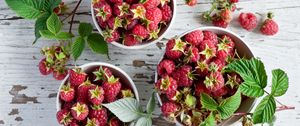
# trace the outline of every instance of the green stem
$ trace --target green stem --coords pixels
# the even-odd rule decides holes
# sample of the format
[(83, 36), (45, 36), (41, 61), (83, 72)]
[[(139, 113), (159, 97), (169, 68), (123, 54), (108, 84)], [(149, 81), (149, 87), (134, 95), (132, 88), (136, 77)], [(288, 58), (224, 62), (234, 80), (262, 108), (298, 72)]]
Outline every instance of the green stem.
[[(275, 98), (274, 98), (276, 102), (282, 106), (287, 106), (285, 105), (279, 101)], [(264, 91), (265, 93), (269, 95), (271, 94), (265, 90)]]

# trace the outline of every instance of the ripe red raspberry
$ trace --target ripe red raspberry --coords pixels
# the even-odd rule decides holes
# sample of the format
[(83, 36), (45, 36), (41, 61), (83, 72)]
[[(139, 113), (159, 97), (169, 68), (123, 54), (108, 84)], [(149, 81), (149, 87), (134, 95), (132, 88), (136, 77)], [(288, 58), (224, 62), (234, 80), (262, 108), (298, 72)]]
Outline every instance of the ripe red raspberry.
[(87, 74), (82, 71), (81, 68), (75, 68), (70, 70), (69, 71), (69, 78), (71, 85), (72, 86), (76, 87), (83, 83), (85, 81)]
[(39, 70), (42, 75), (49, 75), (53, 70), (53, 69), (49, 63), (48, 64), (45, 58), (43, 59), (39, 62)]
[(63, 109), (61, 110), (56, 113), (56, 117), (59, 124), (65, 125), (69, 125), (71, 123), (72, 119), (71, 115), (69, 111), (65, 109)]
[(93, 118), (90, 119), (89, 117), (87, 120), (87, 122), (86, 126), (100, 126), (100, 124), (98, 120), (99, 119)]
[(108, 28), (115, 30), (116, 29), (120, 27), (122, 27), (122, 22), (123, 20), (118, 17), (112, 17), (108, 19), (107, 22)]
[(185, 3), (189, 6), (195, 6), (197, 4), (197, 0), (185, 0)]
[(185, 65), (179, 68), (174, 72), (172, 73), (172, 77), (178, 82), (178, 86), (181, 87), (190, 87), (192, 85), (194, 78), (194, 76), (192, 72), (192, 67), (187, 65)]
[(98, 120), (100, 124), (100, 126), (105, 126), (105, 124), (106, 124), (108, 120), (107, 109), (101, 106), (95, 106), (95, 105), (91, 107), (89, 114), (89, 118), (94, 118), (98, 119)]
[(155, 83), (155, 87), (156, 89), (161, 91), (163, 93), (169, 93), (177, 90), (177, 81), (172, 78), (173, 77), (168, 76), (164, 76)]
[[(159, 24), (152, 21), (151, 21), (149, 25), (148, 24), (147, 29), (151, 32), (149, 33), (150, 35), (149, 39), (151, 37), (151, 33), (156, 31), (157, 30), (158, 30), (159, 25), (158, 27)], [(152, 38), (156, 38), (158, 37), (154, 37)]]
[(222, 36), (221, 40), (217, 46), (218, 47), (216, 55), (217, 58), (224, 60), (233, 53), (234, 53), (234, 45), (235, 45), (233, 41), (232, 41), (230, 37), (226, 36)]
[(228, 46), (232, 49), (234, 49), (235, 44), (231, 37), (230, 37), (227, 35), (222, 35), (221, 38), (221, 42), (227, 43)]
[(72, 101), (70, 102), (64, 102), (62, 106), (62, 109), (70, 110), (72, 107), (72, 105), (75, 103)]
[(199, 96), (202, 94), (200, 93), (205, 93), (209, 95), (212, 93), (207, 89), (207, 88), (204, 83), (203, 80), (199, 80), (199, 82), (198, 80), (194, 86), (195, 86), (195, 96)]
[(162, 12), (159, 8), (155, 7), (149, 9), (148, 10), (147, 8), (145, 16), (147, 20), (148, 20), (155, 23), (156, 24), (157, 24), (161, 21), (162, 17)]
[(218, 90), (214, 92), (212, 92), (212, 96), (216, 98), (219, 98), (227, 94), (229, 89), (228, 88), (224, 86), (225, 87), (223, 87)]
[(200, 58), (200, 57), (199, 53), (198, 48), (194, 47), (195, 46), (190, 46), (188, 50), (185, 52), (185, 56), (183, 60), (185, 63), (196, 63)]
[(113, 9), (113, 14), (119, 17), (119, 18), (123, 18), (128, 14), (129, 14), (130, 5), (129, 4), (125, 2), (120, 2), (122, 3), (118, 3), (114, 4)]
[(109, 77), (107, 81), (104, 81), (102, 86), (104, 90), (105, 94), (104, 92), (105, 100), (108, 102), (112, 102), (116, 100), (117, 96), (119, 93), (121, 89), (122, 84), (121, 83), (119, 79), (120, 78), (117, 78), (113, 76), (112, 76), (110, 77)]
[(126, 16), (124, 20), (124, 28), (127, 30), (131, 30), (135, 27), (134, 26), (138, 24), (138, 19), (134, 19), (130, 16)]
[(167, 57), (167, 58), (175, 60), (176, 59), (180, 58), (182, 56), (187, 44), (180, 39), (172, 39), (168, 41), (166, 45), (166, 53), (165, 53)]
[(110, 0), (111, 3), (116, 3), (114, 4), (118, 3), (122, 3), (122, 0)]
[(124, 36), (123, 43), (124, 45), (129, 46), (133, 46), (139, 43), (140, 41), (134, 37), (135, 36), (128, 33), (127, 32)]
[(245, 29), (249, 31), (252, 31), (257, 25), (257, 20), (256, 16), (252, 13), (241, 13), (239, 16), (239, 22), (241, 26)]
[(101, 4), (99, 4), (99, 7), (94, 7), (94, 9), (96, 12), (96, 17), (101, 17), (102, 20), (105, 21), (109, 19), (112, 15), (112, 10), (109, 4), (105, 2), (101, 2)]
[(119, 119), (116, 117), (111, 118), (108, 122), (108, 126), (122, 126), (123, 125)]
[(137, 26), (136, 24), (132, 30), (132, 34), (141, 39), (146, 39), (149, 35), (149, 31), (143, 26), (139, 24), (137, 24)]
[(70, 121), (70, 126), (81, 126), (77, 123), (79, 122), (75, 119), (72, 119), (71, 123)]
[(196, 30), (194, 31), (193, 31), (189, 33), (184, 36), (185, 41), (186, 41), (192, 45), (194, 46), (198, 46), (199, 45), (201, 41), (203, 41), (204, 36), (202, 31), (200, 30)]
[(78, 102), (76, 103), (75, 103), (71, 109), (71, 113), (74, 118), (79, 121), (81, 121), (85, 119), (87, 118), (85, 117), (87, 117), (89, 113), (89, 109), (87, 105), (84, 103)]
[(209, 70), (209, 65), (207, 60), (201, 60), (197, 61), (197, 64), (195, 68), (196, 68), (196, 72), (200, 77), (204, 77), (208, 74)]
[(133, 14), (133, 19), (144, 19), (146, 11), (146, 8), (141, 4), (133, 4), (133, 6), (132, 4), (130, 8), (131, 14), (132, 16)]
[(270, 35), (270, 36), (274, 35), (278, 32), (279, 28), (277, 23), (272, 19), (274, 16), (273, 14), (269, 12), (267, 17), (268, 17), (264, 22), (260, 29), (261, 33), (265, 35)]
[(102, 66), (98, 67), (92, 72), (90, 76), (91, 80), (94, 80), (91, 82), (94, 82), (99, 85), (103, 83), (102, 82), (106, 80), (111, 76), (113, 75), (111, 70), (110, 69), (110, 68)]
[(100, 105), (104, 100), (104, 91), (102, 87), (98, 86), (94, 87), (96, 86), (94, 86), (90, 88), (88, 94), (89, 101), (95, 105)]
[(159, 76), (163, 76), (171, 74), (175, 69), (175, 65), (174, 61), (166, 59), (163, 60), (159, 63), (157, 67), (157, 71)]
[(108, 28), (107, 23), (108, 22), (102, 21), (104, 20), (100, 17), (96, 17), (97, 19), (98, 25), (99, 25), (101, 29), (105, 29), (107, 26)]
[(230, 0), (230, 3), (238, 3), (240, 1), (238, 0)]
[(218, 39), (216, 34), (210, 31), (203, 31), (204, 38), (202, 39), (204, 40), (208, 40), (212, 42), (213, 42), (214, 45), (217, 45), (218, 43)]
[(181, 96), (180, 92), (176, 90), (177, 91), (174, 91), (166, 93), (166, 96), (169, 101), (176, 101), (180, 100), (180, 96)]
[(213, 58), (209, 65), (209, 70), (213, 72), (219, 71), (220, 73), (221, 71), (225, 66), (226, 64), (225, 59), (223, 59), (216, 57), (218, 58)]
[(200, 59), (209, 61), (211, 58), (215, 57), (216, 53), (216, 47), (213, 42), (208, 40), (203, 40), (205, 41), (202, 41), (199, 45)]
[(60, 91), (60, 97), (63, 101), (67, 102), (71, 102), (74, 98), (75, 96), (75, 92), (74, 88), (69, 85), (71, 84), (66, 84), (68, 85), (63, 85)]
[(53, 77), (57, 80), (62, 80), (67, 76), (68, 72), (69, 71), (64, 68), (60, 68), (59, 70), (54, 70), (53, 73)]
[(178, 112), (180, 108), (179, 107), (176, 103), (172, 102), (166, 102), (162, 104), (161, 109), (162, 112), (165, 117), (170, 118), (175, 118), (176, 114), (176, 112)]
[(93, 84), (88, 80), (86, 80), (86, 81), (78, 86), (77, 90), (76, 94), (77, 92), (77, 101), (84, 102), (84, 103), (88, 103), (89, 97), (88, 98), (89, 91), (90, 89), (95, 87), (97, 86)]
[(222, 9), (220, 13), (219, 14), (220, 18), (227, 23), (229, 23), (232, 19), (232, 13), (231, 15), (232, 11), (229, 9)]
[(160, 4), (160, 0), (145, 0), (143, 3), (144, 7), (148, 9), (151, 9), (156, 7)]
[(215, 14), (212, 18), (212, 24), (215, 26), (223, 28), (227, 28), (228, 24), (229, 23), (225, 21), (221, 18), (216, 15)]
[(117, 30), (107, 29), (104, 31), (103, 30), (103, 35), (104, 39), (108, 42), (111, 42), (118, 41), (120, 37), (120, 34)]
[(221, 73), (222, 72), (212, 72), (207, 76), (206, 77), (204, 83), (209, 90), (209, 91), (214, 92), (222, 88), (223, 86), (224, 88), (224, 79)]
[(171, 20), (173, 15), (172, 14), (172, 10), (170, 6), (166, 4), (165, 5), (161, 7), (162, 15), (162, 21), (166, 23), (170, 21)]
[(129, 4), (135, 4), (139, 2), (139, 0), (124, 0)]

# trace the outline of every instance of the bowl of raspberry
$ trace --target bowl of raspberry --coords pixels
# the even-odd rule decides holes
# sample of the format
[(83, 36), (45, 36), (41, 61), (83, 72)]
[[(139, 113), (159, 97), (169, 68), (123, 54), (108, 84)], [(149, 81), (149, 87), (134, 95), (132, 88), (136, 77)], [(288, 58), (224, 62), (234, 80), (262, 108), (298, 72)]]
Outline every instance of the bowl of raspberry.
[(114, 125), (119, 126), (132, 125), (130, 124), (122, 122), (106, 108), (102, 104), (113, 102), (119, 99), (127, 97), (131, 97), (136, 98), (139, 102), (139, 97), (138, 92), (135, 85), (131, 79), (124, 71), (117, 67), (113, 65), (107, 63), (97, 62), (93, 62), (69, 70), (69, 73), (60, 85), (59, 90), (57, 97), (57, 101), (56, 105), (57, 111), (56, 117), (59, 124), (67, 126), (80, 126), (84, 125), (93, 126), (99, 126)]
[[(236, 34), (228, 30), (217, 27), (200, 27), (186, 32), (179, 36), (169, 40), (166, 45), (166, 49), (164, 54), (157, 67), (155, 78), (155, 88), (157, 91), (158, 100), (161, 106), (162, 113), (167, 120), (174, 122), (178, 125), (187, 126), (201, 125), (207, 122), (211, 114), (218, 125), (231, 125), (241, 119), (241, 116), (237, 115), (228, 117), (225, 115), (220, 115), (217, 110), (215, 111), (206, 108), (220, 105), (227, 101), (236, 98), (241, 100), (240, 105), (238, 109), (231, 111), (237, 113), (246, 113), (250, 111), (255, 103), (255, 99), (244, 96), (238, 90), (239, 85), (244, 82), (239, 74), (231, 71), (226, 71), (226, 66), (237, 59), (241, 57), (248, 59), (254, 56), (251, 51), (244, 41)], [(231, 108), (224, 108), (224, 111)], [(208, 103), (207, 101), (212, 101)]]
[(91, 9), (93, 21), (97, 29), (102, 35), (106, 42), (110, 43), (118, 47), (126, 49), (139, 49), (144, 48), (161, 40), (170, 28), (174, 21), (176, 9), (176, 1), (174, 0), (116, 0), (93, 0), (91, 5)]

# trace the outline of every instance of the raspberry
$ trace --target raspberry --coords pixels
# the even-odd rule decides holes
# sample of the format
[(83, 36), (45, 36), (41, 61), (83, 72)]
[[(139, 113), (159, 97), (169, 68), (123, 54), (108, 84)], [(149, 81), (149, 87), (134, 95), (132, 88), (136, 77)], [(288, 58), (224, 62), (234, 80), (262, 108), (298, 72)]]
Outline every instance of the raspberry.
[(165, 117), (171, 118), (175, 118), (177, 110), (178, 112), (180, 108), (179, 107), (176, 103), (172, 102), (166, 102), (162, 104), (161, 109), (162, 112)]
[(222, 97), (223, 96), (227, 94), (228, 92), (228, 88), (224, 86), (225, 87), (223, 87), (218, 90), (214, 92), (212, 92), (212, 95), (216, 98)]
[(132, 34), (141, 39), (144, 39), (148, 37), (149, 35), (149, 31), (143, 26), (139, 24), (137, 24), (137, 26), (136, 24), (132, 30)]
[(100, 105), (104, 100), (104, 91), (102, 87), (98, 86), (94, 87), (96, 86), (94, 86), (89, 89), (88, 94), (89, 101), (95, 105)]
[(229, 9), (222, 9), (220, 13), (219, 14), (220, 18), (227, 23), (229, 23), (232, 19), (232, 14), (231, 16), (232, 11)]
[(169, 22), (171, 20), (172, 16), (172, 11), (170, 6), (166, 4), (167, 5), (165, 5), (161, 7), (162, 15), (162, 21), (165, 22)]
[(160, 0), (145, 0), (143, 3), (144, 7), (148, 9), (154, 8), (158, 6), (160, 4)]
[(197, 0), (185, 0), (185, 3), (189, 6), (195, 6), (197, 4)]
[(207, 60), (200, 60), (198, 61), (197, 62), (196, 68), (196, 72), (200, 77), (204, 77), (208, 74), (209, 70), (209, 63), (208, 65)]
[(61, 110), (56, 113), (56, 117), (59, 124), (68, 125), (71, 123), (72, 119), (70, 112), (67, 110), (63, 109)]
[(116, 3), (114, 4), (121, 3), (122, 3), (122, 0), (108, 0), (112, 3)]
[(124, 0), (129, 4), (135, 4), (139, 2), (139, 0)]
[(53, 73), (53, 77), (57, 80), (62, 80), (67, 76), (68, 72), (69, 71), (64, 68), (59, 68), (58, 70), (54, 70)]
[(208, 40), (203, 40), (205, 41), (202, 41), (199, 45), (200, 59), (205, 60), (209, 60), (214, 57), (215, 57), (216, 53), (216, 47), (213, 42)]
[(123, 125), (119, 119), (116, 117), (111, 118), (108, 122), (108, 126), (122, 126)]
[(204, 40), (208, 40), (214, 44), (215, 45), (219, 44), (218, 43), (218, 39), (216, 34), (210, 31), (203, 31), (204, 38), (202, 39)]
[(139, 41), (132, 35), (128, 33), (126, 33), (123, 40), (123, 44), (127, 46), (133, 46), (139, 43)]
[(52, 69), (49, 63), (48, 64), (45, 57), (44, 59), (42, 59), (39, 63), (39, 70), (42, 75), (48, 75), (53, 71), (53, 67)]
[(241, 26), (245, 29), (249, 31), (252, 31), (257, 25), (257, 20), (256, 16), (252, 13), (241, 13), (239, 16), (239, 22)]
[(122, 84), (121, 83), (119, 80), (119, 78), (114, 78), (116, 77), (113, 76), (109, 77), (107, 81), (106, 82), (105, 80), (102, 86), (104, 90), (105, 94), (104, 92), (105, 100), (108, 102), (112, 102), (116, 100), (117, 96), (121, 89)]
[(200, 30), (196, 30), (194, 31), (189, 33), (184, 36), (185, 41), (186, 41), (192, 45), (194, 46), (198, 46), (199, 45), (201, 41), (203, 41), (204, 36), (202, 31)]
[(192, 73), (192, 67), (187, 65), (185, 65), (179, 68), (174, 72), (172, 73), (172, 77), (178, 82), (178, 86), (183, 87), (188, 87), (192, 85), (194, 79), (194, 75)]
[(89, 118), (94, 118), (98, 119), (98, 120), (100, 124), (100, 126), (105, 126), (105, 124), (106, 124), (108, 120), (107, 109), (101, 106), (95, 106), (95, 105), (91, 107), (89, 114)]
[(228, 24), (229, 23), (225, 21), (221, 18), (216, 15), (215, 14), (212, 18), (212, 23), (213, 25), (218, 27), (227, 28)]
[(138, 25), (138, 20), (136, 19), (131, 18), (133, 17), (127, 16), (126, 16), (124, 20), (124, 28), (127, 30), (132, 30), (137, 23)]
[(77, 120), (81, 121), (85, 119), (88, 115), (89, 111), (88, 106), (84, 103), (79, 102), (75, 103), (71, 109), (71, 113), (73, 117)]
[(175, 65), (174, 61), (166, 59), (162, 60), (158, 65), (157, 68), (158, 74), (159, 76), (163, 76), (171, 74), (175, 69)]
[(98, 25), (103, 29), (105, 29), (107, 27), (107, 23), (104, 21), (103, 20), (101, 17), (96, 17), (97, 19)]
[(195, 96), (200, 96), (201, 93), (205, 93), (210, 95), (211, 93), (207, 88), (204, 83), (203, 80), (198, 80), (200, 81), (196, 82), (195, 87)]
[(122, 27), (122, 19), (121, 19), (118, 17), (112, 17), (107, 20), (107, 24), (109, 28), (114, 30), (120, 27)]
[(209, 65), (209, 70), (213, 72), (219, 71), (220, 73), (221, 71), (225, 66), (226, 64), (225, 59), (220, 59), (218, 56), (217, 58), (213, 58)]
[(60, 91), (60, 97), (63, 101), (67, 102), (71, 102), (74, 98), (75, 96), (75, 92), (74, 88), (69, 85), (71, 84), (66, 84), (68, 85), (63, 85)]
[(76, 96), (77, 94), (77, 101), (84, 102), (84, 103), (88, 103), (89, 97), (88, 98), (89, 91), (90, 89), (95, 87), (97, 86), (93, 84), (88, 80), (87, 79), (84, 83), (80, 84), (80, 85), (77, 89)]
[(173, 92), (177, 90), (177, 81), (171, 77), (169, 76), (164, 76), (164, 77), (158, 80), (155, 84), (155, 88), (159, 90), (163, 93), (167, 93), (165, 94)]
[(198, 61), (200, 57), (198, 49), (196, 47), (190, 46), (187, 52), (185, 52), (186, 54), (183, 61), (186, 63), (194, 63)]
[(109, 4), (105, 2), (101, 2), (103, 3), (99, 4), (99, 7), (95, 7), (96, 15), (96, 17), (101, 17), (102, 20), (105, 21), (109, 19), (112, 15), (112, 10)]
[(76, 68), (72, 69), (68, 72), (70, 73), (69, 78), (70, 82), (72, 86), (76, 87), (83, 83), (85, 81), (87, 74), (83, 72), (82, 72), (81, 68)]
[(119, 17), (120, 18), (122, 18), (126, 16), (129, 12), (130, 5), (125, 2), (121, 3), (114, 4), (113, 9), (113, 14)]
[(89, 117), (87, 120), (87, 122), (86, 126), (100, 126), (100, 124), (98, 120), (99, 119), (94, 118), (90, 119)]
[(150, 20), (150, 21), (155, 23), (156, 24), (157, 24), (161, 21), (162, 17), (162, 12), (159, 8), (155, 7), (151, 8), (146, 10), (146, 14), (145, 15), (146, 19)]
[(219, 72), (212, 72), (207, 76), (206, 77), (204, 83), (209, 90), (209, 91), (214, 92), (222, 88), (223, 86), (224, 88), (224, 79), (221, 73)]
[(146, 8), (141, 4), (133, 4), (130, 8), (131, 14), (133, 15), (133, 19), (144, 19), (146, 11)]
[(108, 42), (112, 42), (117, 41), (119, 40), (120, 36), (119, 32), (117, 30), (107, 29), (104, 31), (103, 30), (103, 35), (104, 39)]
[(166, 54), (165, 52), (166, 56), (170, 59), (174, 59), (173, 60), (181, 57), (182, 56), (184, 51), (186, 47), (186, 43), (184, 42), (180, 39), (172, 39), (168, 41), (166, 45)]
[(268, 15), (268, 17), (264, 22), (260, 29), (261, 33), (265, 35), (270, 35), (270, 36), (274, 35), (278, 32), (279, 28), (277, 23), (272, 19), (274, 16), (273, 14), (269, 12)]

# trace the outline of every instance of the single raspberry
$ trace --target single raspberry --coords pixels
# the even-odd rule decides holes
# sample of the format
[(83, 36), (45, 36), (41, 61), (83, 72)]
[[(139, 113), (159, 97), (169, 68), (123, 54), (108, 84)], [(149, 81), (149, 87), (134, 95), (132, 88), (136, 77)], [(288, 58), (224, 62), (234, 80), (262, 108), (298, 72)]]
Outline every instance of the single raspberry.
[(143, 26), (139, 24), (137, 24), (137, 26), (136, 24), (132, 30), (132, 34), (136, 36), (134, 37), (136, 37), (141, 40), (146, 39), (149, 35), (149, 31)]
[(83, 120), (87, 117), (89, 113), (89, 109), (87, 105), (84, 103), (79, 102), (75, 103), (71, 109), (71, 113), (74, 118), (79, 121)]
[(111, 118), (108, 122), (108, 126), (122, 126), (122, 124), (120, 120), (116, 117)]
[(104, 39), (108, 42), (111, 42), (118, 41), (120, 37), (120, 34), (117, 30), (107, 29), (104, 31), (103, 30), (103, 35)]
[(170, 6), (166, 4), (161, 7), (162, 15), (162, 21), (165, 23), (169, 22), (172, 18), (173, 14), (172, 16), (172, 10)]
[(90, 119), (89, 117), (87, 120), (87, 124), (84, 126), (100, 126), (100, 124), (98, 120), (99, 119), (94, 118)]
[(226, 44), (231, 48), (229, 49), (234, 49), (235, 44), (231, 37), (230, 37), (227, 35), (222, 35), (220, 40), (222, 40), (220, 42), (228, 43)]
[(108, 19), (107, 22), (108, 28), (115, 30), (116, 29), (120, 27), (122, 27), (122, 22), (123, 20), (118, 17), (112, 17)]
[(242, 78), (236, 73), (229, 73), (228, 75), (227, 73), (226, 80), (225, 86), (226, 85), (227, 85), (232, 89), (236, 88), (237, 87), (242, 83)]
[(217, 57), (218, 58), (213, 58), (209, 65), (209, 71), (216, 72), (217, 71), (221, 72), (221, 71), (225, 66), (226, 64), (225, 59), (221, 59)]
[(155, 87), (155, 88), (159, 90), (163, 93), (169, 93), (177, 90), (177, 81), (171, 77), (169, 76), (165, 76), (163, 77), (156, 82)]
[(129, 4), (135, 4), (139, 2), (139, 0), (124, 0)]
[(78, 86), (77, 90), (76, 94), (77, 92), (77, 101), (84, 102), (84, 103), (88, 103), (89, 97), (89, 90), (95, 87), (96, 87), (96, 85), (91, 83), (90, 80), (86, 80), (86, 81)]
[(134, 26), (138, 24), (138, 19), (134, 19), (130, 16), (126, 16), (124, 19), (124, 25), (123, 25), (126, 30), (131, 30), (135, 27)]
[(172, 102), (166, 102), (162, 104), (161, 108), (162, 114), (166, 117), (170, 119), (175, 119), (176, 115), (176, 114), (179, 110), (180, 109), (178, 105), (176, 103)]
[(193, 74), (192, 71), (192, 67), (187, 65), (183, 65), (185, 66), (182, 66), (172, 73), (172, 77), (178, 82), (178, 86), (183, 87), (190, 87), (192, 84), (194, 79), (195, 79)]
[(105, 100), (108, 102), (112, 102), (116, 100), (117, 96), (119, 93), (121, 89), (122, 84), (121, 83), (119, 80), (120, 79), (113, 76), (111, 76), (111, 78), (110, 76), (106, 82), (105, 80), (102, 86), (104, 90), (105, 94), (104, 92)]
[(175, 69), (175, 65), (174, 61), (166, 59), (163, 60), (159, 63), (157, 67), (157, 71), (159, 76), (170, 75)]
[(196, 63), (200, 58), (200, 57), (199, 53), (198, 48), (194, 47), (195, 46), (190, 46), (186, 52), (185, 51), (185, 56), (183, 60), (185, 63)]
[(60, 97), (63, 101), (67, 102), (70, 102), (74, 99), (75, 95), (75, 91), (73, 87), (70, 86), (70, 84), (66, 84), (68, 85), (63, 85), (61, 89), (59, 95), (60, 93)]
[(277, 23), (272, 19), (274, 16), (270, 11), (267, 15), (269, 15), (266, 17), (268, 17), (264, 22), (260, 29), (261, 33), (265, 35), (270, 35), (270, 36), (274, 35), (278, 32), (279, 28)]
[(103, 21), (104, 20), (100, 17), (96, 17), (97, 19), (98, 25), (99, 25), (101, 29), (106, 29), (104, 28), (108, 27), (107, 22)]
[(146, 19), (150, 21), (156, 23), (154, 24), (158, 24), (162, 19), (162, 12), (159, 8), (155, 7), (151, 8), (150, 8), (146, 10), (146, 14), (145, 15)]
[(70, 70), (69, 71), (69, 78), (71, 85), (72, 86), (76, 87), (83, 83), (85, 81), (87, 74), (82, 71), (81, 68), (75, 68)]
[(75, 119), (71, 119), (73, 120), (71, 121), (69, 126), (81, 126), (77, 123), (79, 122)]
[(107, 67), (101, 66), (99, 67), (97, 67), (93, 73), (92, 71), (92, 77), (91, 77), (93, 81), (99, 84), (103, 84), (101, 83), (106, 80), (111, 76), (113, 75), (111, 69)]
[(46, 60), (46, 58), (42, 59), (39, 63), (39, 70), (42, 75), (49, 75), (53, 70), (53, 69), (50, 64), (50, 62), (49, 64)]
[(141, 4), (133, 4), (130, 8), (131, 14), (133, 15), (133, 19), (144, 19), (146, 11), (146, 8)]
[(93, 9), (96, 11), (96, 17), (101, 17), (102, 20), (105, 21), (109, 19), (112, 15), (112, 10), (109, 4), (105, 2), (103, 2), (99, 5), (100, 6)]
[(120, 3), (124, 2), (122, 1), (124, 0), (109, 0), (110, 2), (115, 4)]
[(174, 91), (173, 91), (166, 93), (166, 96), (169, 101), (179, 101), (181, 97), (181, 95), (180, 91), (176, 91), (178, 90)]
[(64, 102), (62, 106), (62, 109), (70, 110), (72, 107), (74, 103), (73, 101), (69, 102)]
[(179, 38), (177, 39), (172, 39), (167, 42), (166, 47), (166, 53), (165, 53), (167, 57), (167, 58), (175, 60), (176, 59), (180, 58), (182, 56), (187, 44), (180, 39)]
[(142, 0), (142, 3), (146, 9), (151, 9), (156, 7), (160, 4), (160, 0)]
[(210, 31), (203, 31), (204, 38), (202, 39), (205, 40), (210, 40), (208, 41), (213, 42), (214, 45), (217, 45), (218, 43), (218, 38), (216, 34)]
[(62, 80), (67, 76), (68, 72), (69, 71), (64, 68), (60, 68), (58, 69), (53, 71), (53, 77), (57, 80)]
[(197, 0), (185, 0), (185, 3), (189, 6), (195, 6), (197, 4)]
[(114, 4), (113, 9), (113, 14), (119, 17), (119, 18), (123, 18), (128, 14), (129, 14), (130, 5), (129, 4), (125, 2), (121, 2), (121, 3)]
[(223, 19), (216, 15), (215, 14), (212, 18), (212, 24), (215, 26), (223, 28), (228, 28), (226, 27), (230, 24), (229, 23), (223, 20)]
[(88, 94), (89, 101), (95, 105), (100, 105), (104, 100), (104, 91), (102, 87), (98, 86), (94, 87), (96, 86), (94, 86), (90, 88)]
[(211, 58), (215, 57), (216, 53), (216, 47), (213, 42), (208, 40), (203, 40), (205, 41), (202, 41), (199, 45), (200, 59), (209, 61)]
[(129, 46), (133, 46), (139, 43), (140, 41), (134, 37), (134, 35), (127, 33), (124, 35), (123, 43), (124, 45)]
[(238, 3), (240, 1), (238, 0), (230, 0), (230, 3)]
[[(158, 30), (159, 24), (152, 21), (150, 21), (150, 22), (147, 26), (147, 28), (150, 32), (149, 34), (151, 34), (151, 32), (157, 31), (160, 31)], [(159, 32), (157, 32), (156, 36), (158, 37), (150, 37), (149, 35), (149, 40), (151, 38), (155, 38), (155, 39), (159, 37), (157, 36)]]
[(216, 98), (219, 98), (227, 94), (228, 92), (228, 88), (224, 86), (225, 87), (223, 87), (218, 90), (214, 92), (212, 92), (212, 96)]
[(199, 45), (201, 41), (203, 41), (204, 36), (202, 31), (200, 30), (196, 30), (194, 31), (193, 31), (189, 33), (184, 36), (185, 41), (186, 41), (192, 45), (194, 46), (198, 46)]
[(71, 123), (72, 119), (71, 115), (69, 111), (65, 109), (61, 109), (63, 110), (59, 110), (56, 114), (56, 117), (59, 124), (65, 125), (69, 125)]
[(209, 65), (207, 61), (208, 60), (201, 60), (197, 61), (197, 64), (195, 68), (196, 68), (196, 73), (201, 77), (205, 77), (209, 72)]
[(195, 96), (199, 96), (202, 94), (200, 93), (205, 93), (209, 95), (212, 93), (209, 91), (209, 88), (208, 90), (203, 81), (204, 80), (199, 80), (199, 82), (198, 80), (194, 86), (195, 86), (195, 93), (194, 91), (195, 95), (194, 93)]
[(107, 109), (101, 106), (97, 106), (93, 105), (90, 110), (89, 113), (89, 118), (94, 118), (98, 119), (98, 120), (100, 124), (100, 126), (105, 126), (105, 124), (106, 124), (108, 120)]
[(169, 4), (170, 2), (170, 0), (160, 0), (160, 3), (161, 7), (162, 7)]
[(258, 22), (256, 16), (252, 13), (241, 13), (239, 16), (239, 22), (241, 26), (245, 29), (249, 31), (251, 31), (256, 27)]
[(229, 9), (222, 9), (219, 13), (220, 18), (227, 23), (231, 22), (232, 18), (232, 13), (231, 15), (232, 11)]
[(221, 73), (222, 72), (212, 72), (207, 76), (206, 77), (204, 83), (209, 90), (209, 91), (214, 92), (222, 88), (223, 86), (224, 88), (224, 79)]
[(224, 60), (233, 53), (234, 49), (234, 45), (235, 45), (233, 41), (232, 41), (230, 37), (226, 36), (223, 36), (219, 42), (218, 46), (217, 44), (218, 49), (217, 50), (216, 57), (220, 58), (218, 59), (222, 59)]

